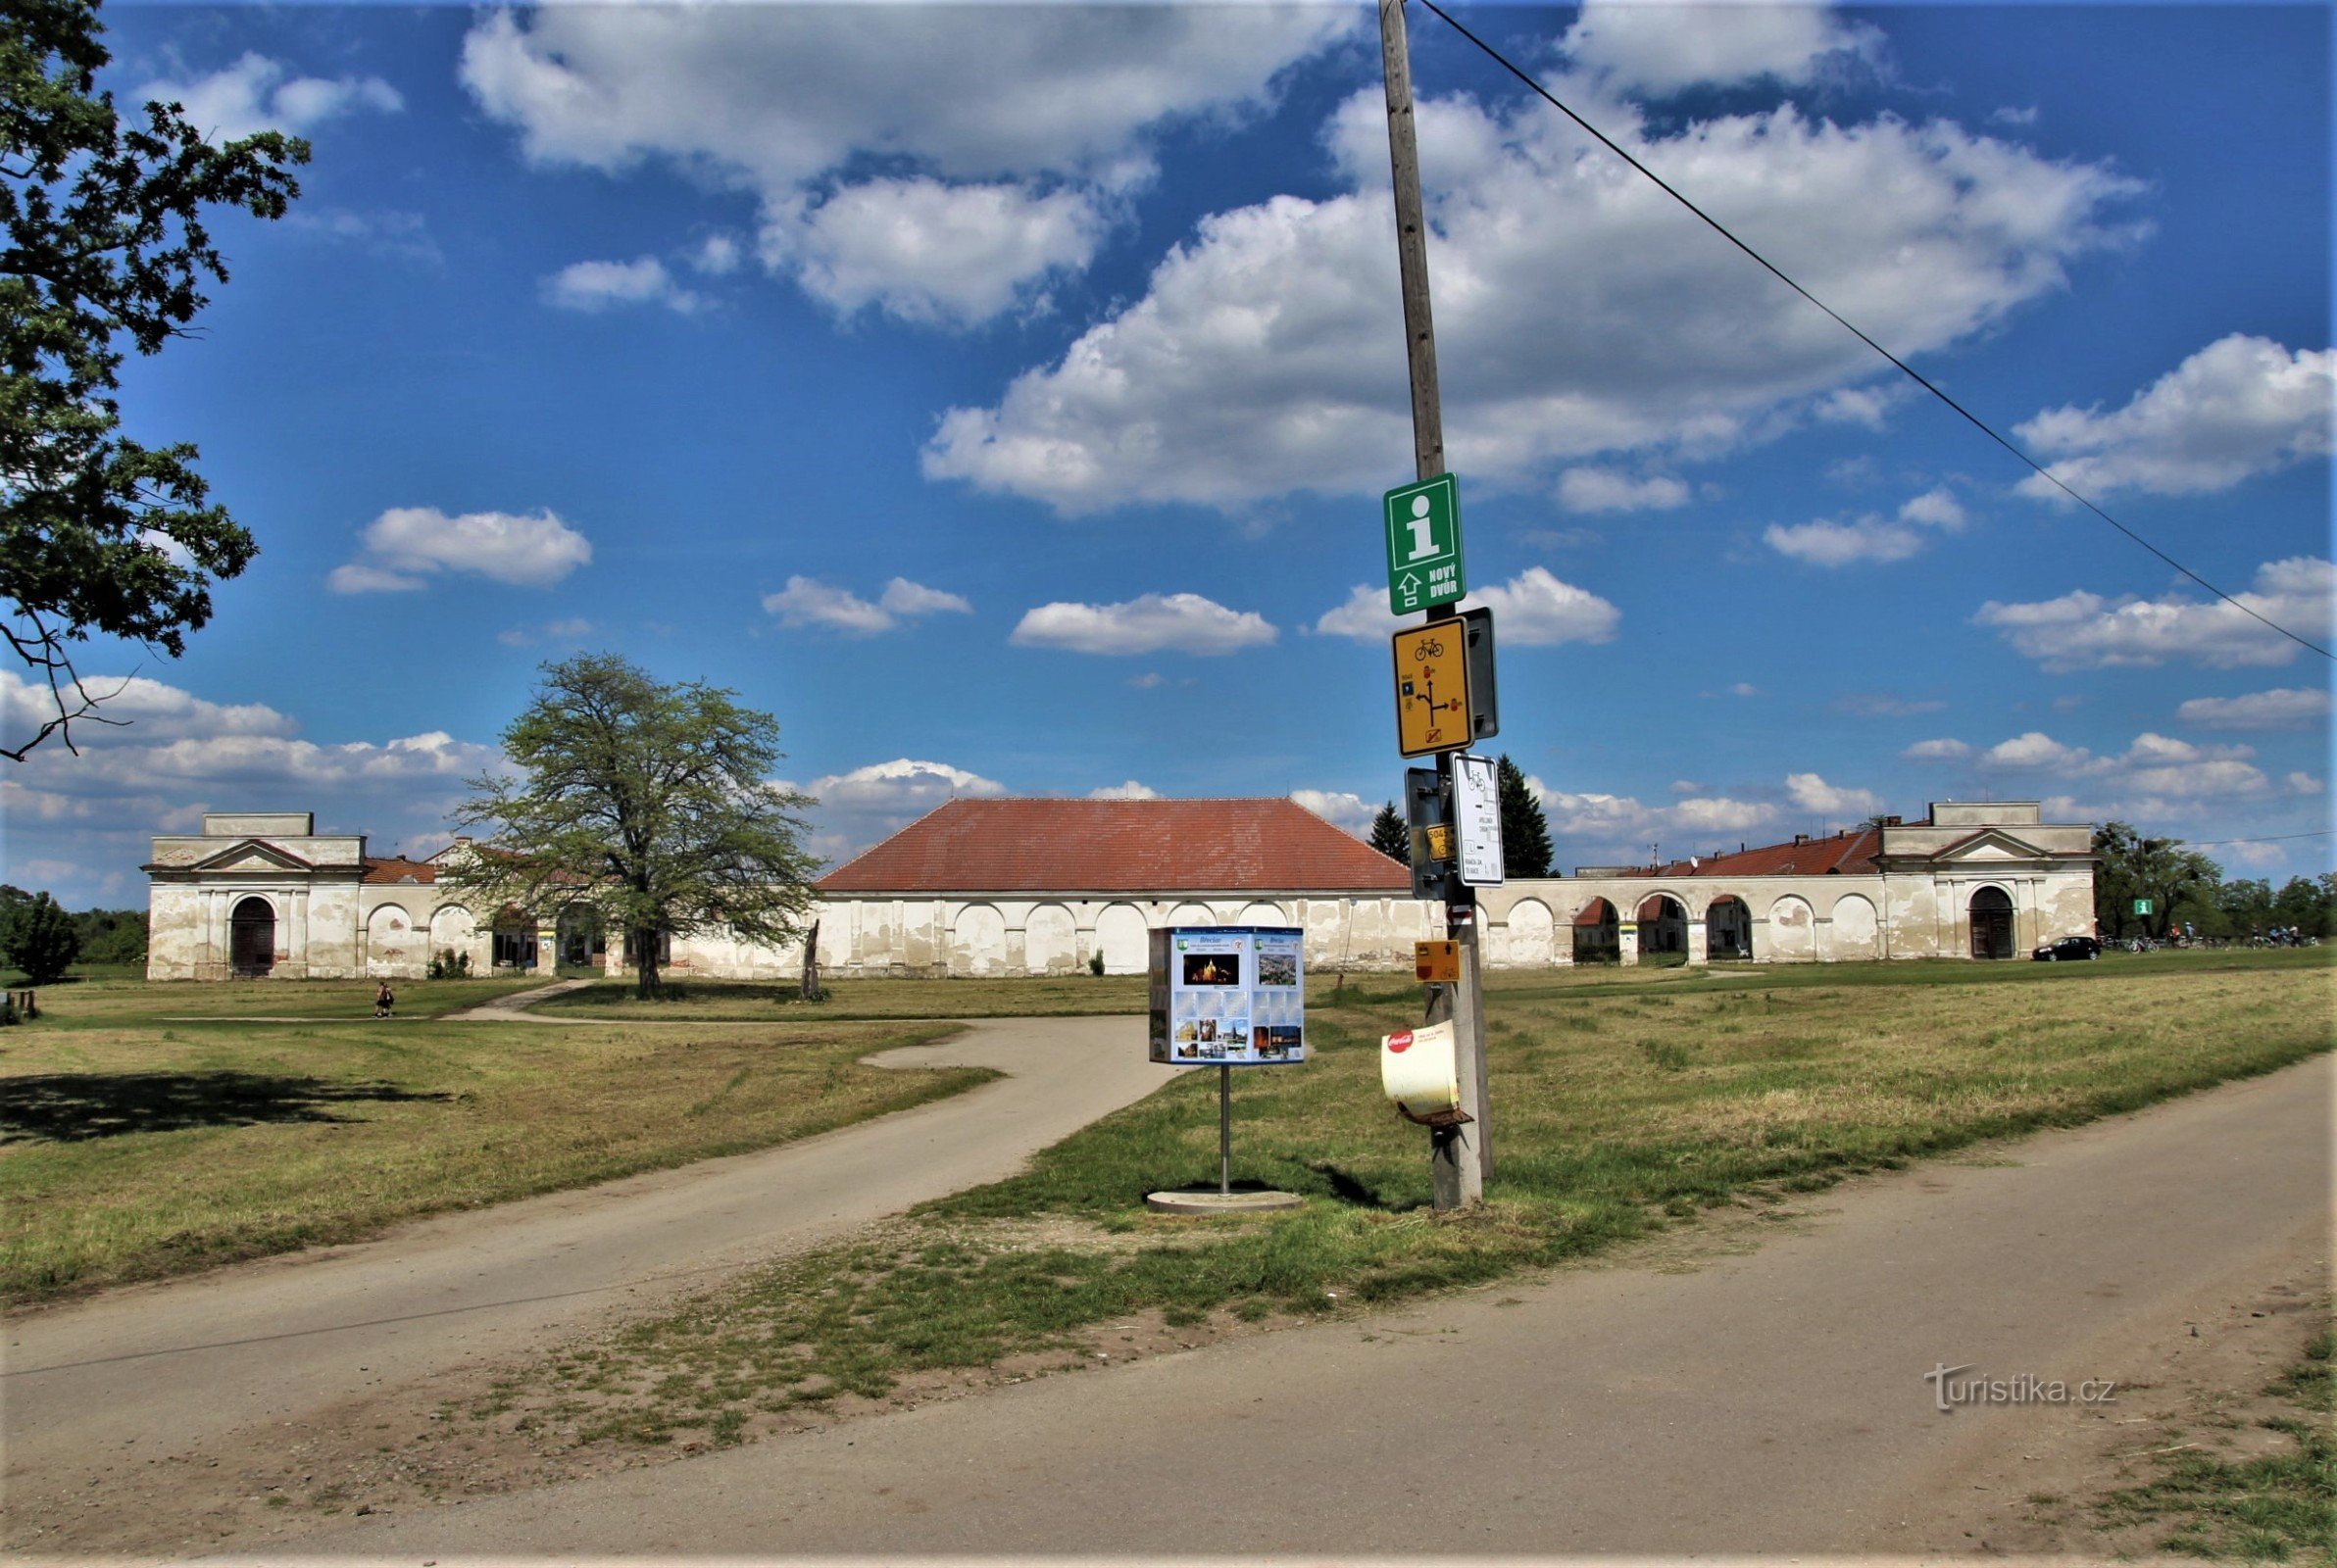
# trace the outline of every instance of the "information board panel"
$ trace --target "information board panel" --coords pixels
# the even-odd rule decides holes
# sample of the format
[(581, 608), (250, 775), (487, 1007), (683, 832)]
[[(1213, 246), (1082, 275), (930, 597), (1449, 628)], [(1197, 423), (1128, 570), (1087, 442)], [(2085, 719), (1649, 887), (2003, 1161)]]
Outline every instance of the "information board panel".
[(1294, 927), (1158, 927), (1151, 932), (1150, 1053), (1152, 1060), (1181, 1065), (1281, 1065), (1305, 1059), (1303, 929)]

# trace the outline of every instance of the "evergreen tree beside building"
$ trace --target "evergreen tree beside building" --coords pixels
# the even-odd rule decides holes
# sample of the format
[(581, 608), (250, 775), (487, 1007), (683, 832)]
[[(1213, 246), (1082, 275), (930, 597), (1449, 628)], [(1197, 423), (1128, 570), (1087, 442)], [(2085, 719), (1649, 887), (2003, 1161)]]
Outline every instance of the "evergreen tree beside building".
[(1391, 802), (1383, 805), (1372, 820), (1367, 837), (1370, 847), (1382, 855), (1407, 864), (1410, 860), (1409, 829), (1405, 820)]
[(1498, 794), (1502, 831), (1505, 879), (1541, 878), (1551, 874), (1553, 851), (1543, 808), (1522, 773), (1505, 753), (1498, 758)]

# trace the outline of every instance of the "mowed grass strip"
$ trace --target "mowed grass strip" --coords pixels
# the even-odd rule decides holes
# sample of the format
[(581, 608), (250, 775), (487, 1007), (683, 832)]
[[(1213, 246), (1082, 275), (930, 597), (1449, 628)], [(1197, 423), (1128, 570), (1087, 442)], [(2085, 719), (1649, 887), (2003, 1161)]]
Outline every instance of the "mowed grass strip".
[[(0, 1035), (0, 1298), (15, 1304), (373, 1234), (397, 1220), (505, 1200), (771, 1146), (952, 1094), (996, 1076), (985, 1070), (896, 1071), (858, 1064), (868, 1053), (943, 1036), (946, 1025), (853, 1024), (686, 1030), (451, 1022), (129, 1025), (139, 1007), (112, 998), (112, 1028), (68, 1017), (61, 993), (58, 1011)], [(145, 988), (159, 1013), (183, 1005), (174, 988)]]
[(538, 1004), (545, 1016), (636, 1020), (763, 1021), (778, 1018), (835, 1021), (880, 1019), (963, 1019), (1002, 1016), (1140, 1014), (1146, 1006), (1146, 977), (1080, 975), (1024, 979), (909, 979), (850, 978), (824, 981), (825, 1001), (805, 1004), (796, 981), (681, 980), (668, 984), (667, 994), (654, 1001), (637, 1000), (628, 981), (605, 981)]
[(1074, 1364), (1105, 1324), (1186, 1327), (1316, 1314), (1474, 1283), (1583, 1253), (1718, 1204), (1766, 1205), (1844, 1178), (1987, 1139), (2082, 1121), (2291, 1063), (2332, 1047), (2332, 969), (2322, 955), (2237, 956), (2176, 967), (1872, 965), (1698, 975), (1494, 976), (1488, 999), (1497, 1173), (1482, 1208), (1450, 1217), (1430, 1211), (1424, 1133), (1398, 1120), (1377, 1089), (1377, 1036), (1417, 1016), (1419, 988), (1385, 975), (1316, 990), (1309, 1012), (1313, 1058), (1302, 1066), (1236, 1073), (1232, 1137), (1236, 1179), (1304, 1194), (1303, 1211), (1252, 1219), (1171, 1220), (1142, 1208), (1149, 1190), (1217, 1182), (1217, 1074), (1194, 1073), (1042, 1152), (1026, 1174), (927, 1205), (896, 1232), (806, 1256), (513, 1377), (478, 1413), (559, 1436), (543, 1444), (737, 1442), (845, 1401), (880, 1399), (903, 1379), (959, 1369)]
[(2337, 1380), (2331, 1373), (2337, 1335), (2323, 1332), (2296, 1365), (2265, 1390), (2283, 1408), (2261, 1424), (2292, 1441), (2280, 1451), (2239, 1461), (2196, 1450), (2194, 1444), (2153, 1457), (2157, 1476), (2145, 1484), (2113, 1492), (2095, 1506), (2096, 1521), (2103, 1529), (2172, 1526), (2157, 1544), (2165, 1553), (2202, 1558), (2326, 1564), (2337, 1561)]
[[(95, 975), (72, 978), (35, 990), (44, 1027), (59, 1029), (141, 1028), (183, 1021), (255, 1018), (290, 1021), (371, 1020), (378, 980), (148, 982), (134, 975), (106, 978)], [(550, 985), (549, 978), (521, 980), (392, 981), (396, 1020), (428, 1018)], [(0, 1033), (0, 1048), (16, 1043), (15, 1035)]]

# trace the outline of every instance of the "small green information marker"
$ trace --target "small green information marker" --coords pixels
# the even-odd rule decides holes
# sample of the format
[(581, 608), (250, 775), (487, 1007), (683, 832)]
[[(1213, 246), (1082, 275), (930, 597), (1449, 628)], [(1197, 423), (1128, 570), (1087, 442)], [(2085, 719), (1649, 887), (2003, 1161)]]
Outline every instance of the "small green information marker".
[(1392, 612), (1401, 614), (1417, 612), (1458, 601), (1467, 593), (1463, 567), (1457, 476), (1448, 473), (1387, 492), (1383, 498), (1386, 526), (1389, 597)]
[(2133, 913), (2139, 916), (2146, 916), (2154, 913), (2154, 901), (2150, 899), (2135, 899), (2133, 903)]

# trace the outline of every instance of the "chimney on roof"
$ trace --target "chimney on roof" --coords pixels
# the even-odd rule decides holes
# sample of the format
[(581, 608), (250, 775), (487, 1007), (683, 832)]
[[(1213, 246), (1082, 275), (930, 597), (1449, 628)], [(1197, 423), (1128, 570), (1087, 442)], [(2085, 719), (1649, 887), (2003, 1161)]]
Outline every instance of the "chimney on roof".
[(1804, 833), (1797, 833), (1793, 840), (1795, 847), (1806, 846), (1811, 842), (1809, 834)]
[(1880, 825), (1884, 827), (1899, 827), (1904, 825), (1901, 815), (1887, 815), (1881, 818)]

